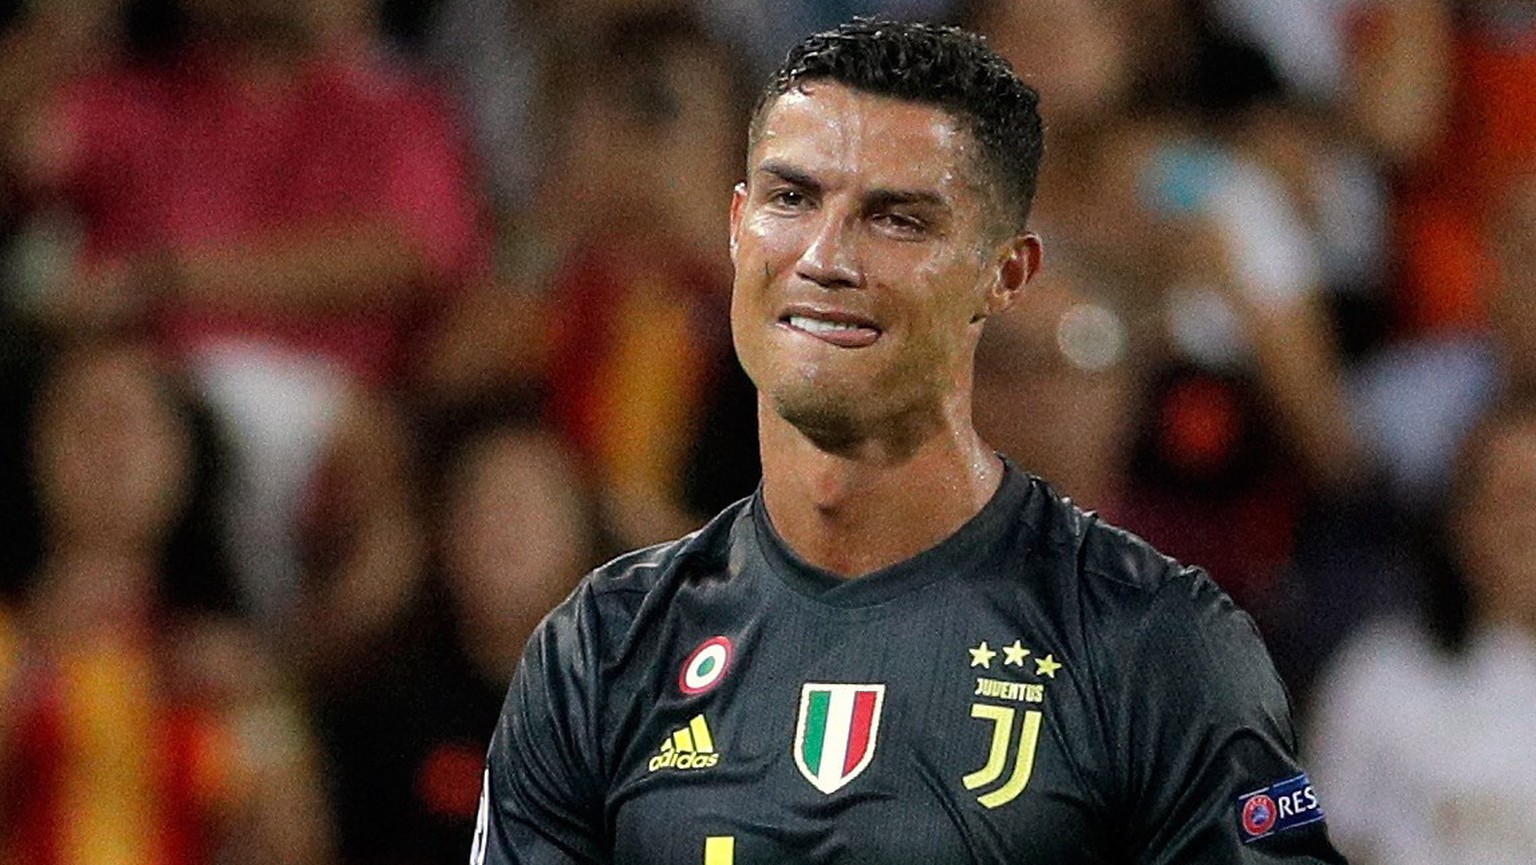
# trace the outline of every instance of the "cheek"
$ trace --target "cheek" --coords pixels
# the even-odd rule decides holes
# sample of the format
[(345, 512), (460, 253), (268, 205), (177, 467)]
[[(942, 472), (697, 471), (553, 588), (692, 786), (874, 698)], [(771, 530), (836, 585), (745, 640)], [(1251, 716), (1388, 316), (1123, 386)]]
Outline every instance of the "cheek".
[(780, 291), (799, 257), (799, 240), (796, 231), (784, 225), (782, 221), (750, 217), (743, 224), (738, 236), (731, 304), (731, 322), (738, 351), (742, 350), (744, 341), (750, 345), (761, 339), (760, 329), (775, 312), (782, 299)]
[(758, 328), (753, 325), (765, 315), (759, 309), (764, 305), (760, 281), (747, 278), (746, 274), (739, 272), (733, 284), (730, 306), (730, 319), (732, 339), (738, 353), (743, 355), (742, 362), (746, 364), (753, 345), (759, 340)]
[(914, 340), (928, 345), (935, 351), (952, 352), (956, 347), (969, 344), (971, 321), (984, 305), (985, 297), (978, 285), (979, 278), (971, 262), (933, 262), (907, 270), (912, 291), (922, 293), (912, 299), (913, 321), (912, 333)]
[(741, 228), (738, 239), (738, 269), (749, 271), (748, 278), (772, 277), (794, 266), (809, 243), (811, 229), (805, 220), (788, 219), (764, 213), (748, 214)]

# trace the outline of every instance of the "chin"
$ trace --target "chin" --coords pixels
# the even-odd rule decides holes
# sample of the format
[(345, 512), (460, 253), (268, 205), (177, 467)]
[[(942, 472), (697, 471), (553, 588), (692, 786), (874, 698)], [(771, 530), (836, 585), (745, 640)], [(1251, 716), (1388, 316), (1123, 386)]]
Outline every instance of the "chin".
[(864, 401), (823, 386), (812, 388), (782, 388), (770, 395), (770, 402), (775, 412), (796, 429), (823, 448), (836, 449), (866, 438), (873, 430), (873, 420), (853, 408)]
[(861, 444), (878, 439), (894, 454), (914, 452), (926, 438), (942, 427), (945, 421), (943, 394), (909, 386), (905, 388), (894, 382), (876, 389), (850, 382), (831, 383), (824, 378), (819, 381), (799, 380), (767, 391), (770, 407), (782, 418), (825, 452), (847, 452)]

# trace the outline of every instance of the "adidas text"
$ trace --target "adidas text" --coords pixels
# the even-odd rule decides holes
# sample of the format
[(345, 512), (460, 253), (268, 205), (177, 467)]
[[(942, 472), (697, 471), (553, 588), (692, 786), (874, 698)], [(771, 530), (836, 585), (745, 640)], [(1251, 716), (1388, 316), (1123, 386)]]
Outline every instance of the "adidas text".
[(717, 764), (720, 757), (719, 753), (707, 754), (678, 753), (674, 751), (655, 756), (649, 762), (649, 771), (655, 771), (666, 768), (674, 768), (682, 770), (708, 768)]

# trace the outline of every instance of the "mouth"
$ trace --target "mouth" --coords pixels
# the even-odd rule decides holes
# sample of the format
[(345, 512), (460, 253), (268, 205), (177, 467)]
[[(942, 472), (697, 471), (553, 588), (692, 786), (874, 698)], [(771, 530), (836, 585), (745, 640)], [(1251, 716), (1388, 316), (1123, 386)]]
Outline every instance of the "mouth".
[(782, 313), (778, 320), (779, 326), (841, 348), (862, 348), (872, 345), (880, 338), (882, 331), (877, 324), (865, 317), (843, 311), (802, 308), (792, 308)]

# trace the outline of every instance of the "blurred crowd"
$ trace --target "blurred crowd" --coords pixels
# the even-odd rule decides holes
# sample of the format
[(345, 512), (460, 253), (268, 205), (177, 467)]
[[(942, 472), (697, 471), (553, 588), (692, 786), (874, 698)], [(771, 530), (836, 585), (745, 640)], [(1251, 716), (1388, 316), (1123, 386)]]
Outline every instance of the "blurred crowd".
[(1361, 863), (1536, 863), (1536, 349), (1536, 0), (0, 0), (0, 863), (443, 863), (466, 856), (487, 740), (524, 639), (543, 613), (606, 556), (682, 534), (756, 486), (755, 394), (731, 355), (725, 215), (757, 86), (797, 37), (860, 13), (948, 21), (982, 31), (1042, 93), (1048, 148), (1033, 219), (1047, 246), (1047, 269), (1019, 309), (990, 322), (978, 358), (976, 422), (992, 445), (1076, 500), (1209, 571), (1258, 621), (1290, 690), (1334, 838)]

